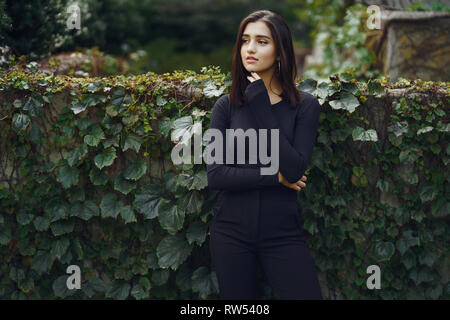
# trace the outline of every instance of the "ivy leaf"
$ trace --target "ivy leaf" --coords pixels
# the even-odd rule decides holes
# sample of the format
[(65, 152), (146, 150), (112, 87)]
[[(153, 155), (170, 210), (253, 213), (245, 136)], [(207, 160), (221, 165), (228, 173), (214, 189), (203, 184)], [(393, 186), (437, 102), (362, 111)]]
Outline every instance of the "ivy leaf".
[(343, 109), (348, 111), (352, 114), (355, 110), (360, 104), (357, 98), (351, 93), (346, 91), (341, 91), (339, 99), (330, 101), (329, 103), (332, 108), (336, 110), (337, 109)]
[(135, 284), (131, 290), (131, 295), (138, 300), (144, 299), (149, 297), (149, 291), (151, 287), (150, 281), (146, 278), (142, 276), (139, 280), (139, 283)]
[(184, 194), (182, 198), (183, 204), (187, 211), (187, 213), (191, 213), (200, 212), (201, 209), (204, 201), (202, 196), (200, 195), (198, 191), (192, 191), (194, 192), (190, 192), (184, 193)]
[(357, 126), (353, 131), (352, 133), (353, 141), (378, 141), (377, 133), (375, 130), (371, 129), (365, 130), (361, 127)]
[(129, 296), (131, 285), (122, 280), (115, 280), (115, 281), (109, 284), (107, 289), (106, 296), (108, 298), (115, 298), (119, 300), (124, 300)]
[(27, 112), (29, 115), (33, 117), (38, 115), (38, 109), (42, 107), (43, 103), (34, 97), (29, 97), (23, 102), (22, 106), (22, 110)]
[(2, 226), (4, 227), (0, 227), (0, 245), (7, 245), (10, 241), (12, 239), (12, 235), (10, 226)]
[(179, 233), (174, 235), (168, 235), (160, 241), (158, 245), (157, 250), (158, 263), (161, 268), (172, 268), (172, 270), (177, 270), (180, 265), (188, 258), (193, 248), (193, 245), (188, 244), (183, 234)]
[(377, 241), (374, 248), (374, 254), (377, 259), (377, 261), (387, 261), (391, 258), (395, 251), (395, 247), (394, 247), (393, 243), (389, 242)]
[(396, 122), (392, 125), (387, 127), (388, 132), (390, 132), (394, 133), (396, 137), (399, 137), (408, 133), (408, 122), (406, 121), (399, 121), (401, 122)]
[(51, 252), (50, 250), (50, 255), (60, 260), (63, 255), (64, 255), (68, 248), (70, 243), (68, 238), (63, 238), (61, 239), (57, 239), (57, 240), (53, 242)]
[(189, 245), (195, 242), (200, 246), (203, 244), (206, 238), (207, 229), (207, 225), (198, 221), (196, 221), (191, 224), (186, 232), (186, 237), (188, 241)]
[(88, 153), (87, 146), (84, 144), (80, 145), (69, 152), (63, 151), (63, 156), (68, 162), (69, 166), (73, 167), (76, 163), (84, 158)]
[(66, 189), (73, 185), (77, 184), (79, 180), (79, 171), (77, 168), (73, 168), (68, 165), (64, 165), (59, 169), (58, 174), (57, 181), (61, 183)]
[(100, 81), (96, 81), (94, 82), (89, 84), (88, 88), (87, 86), (87, 91), (93, 93), (97, 92), (101, 86), (102, 83)]
[(170, 275), (170, 270), (168, 269), (157, 269), (156, 271), (155, 269), (152, 273), (151, 279), (154, 284), (158, 286), (161, 286), (167, 283), (168, 280)]
[(146, 158), (139, 158), (134, 162), (128, 163), (126, 167), (123, 172), (123, 175), (125, 179), (133, 180), (137, 180), (141, 178), (146, 172), (147, 168), (147, 163), (145, 159)]
[(143, 142), (142, 138), (137, 135), (133, 134), (129, 134), (125, 139), (124, 144), (123, 142), (122, 150), (125, 151), (129, 149), (133, 149), (138, 153)]
[(168, 231), (169, 234), (174, 234), (183, 227), (184, 219), (185, 216), (184, 209), (177, 205), (170, 202), (171, 201), (163, 200), (160, 205), (158, 209), (158, 214), (160, 223), (163, 228)]
[(450, 211), (450, 203), (446, 201), (447, 200), (443, 197), (441, 197), (431, 203), (431, 211), (432, 215), (436, 217), (440, 215), (445, 216), (449, 215)]
[(13, 126), (16, 131), (20, 131), (25, 130), (28, 126), (30, 122), (30, 119), (28, 115), (20, 113), (15, 113), (17, 114), (14, 114), (12, 122), (13, 122)]
[(68, 289), (67, 284), (67, 280), (69, 277), (69, 275), (63, 275), (59, 277), (54, 281), (52, 286), (54, 294), (58, 297), (63, 298), (74, 295), (77, 291), (77, 289)]
[(423, 203), (434, 200), (438, 194), (438, 190), (433, 186), (429, 185), (422, 188), (419, 193), (420, 198), (422, 202)]
[(209, 294), (218, 292), (218, 284), (213, 272), (210, 272), (207, 267), (201, 266), (194, 271), (191, 278), (192, 280), (192, 292), (198, 292), (202, 299), (206, 299)]
[(70, 109), (76, 114), (80, 113), (84, 111), (89, 107), (95, 106), (106, 99), (102, 96), (96, 95), (85, 95), (77, 102), (72, 102)]
[(53, 223), (50, 226), (50, 227), (54, 236), (58, 236), (72, 232), (74, 227), (74, 222), (72, 221), (60, 220)]
[(114, 190), (120, 191), (121, 193), (126, 194), (127, 194), (136, 188), (136, 182), (125, 179), (122, 172), (120, 172), (115, 175), (114, 184)]
[(107, 194), (103, 196), (100, 206), (101, 210), (101, 214), (103, 218), (108, 217), (116, 218), (122, 209), (124, 205), (123, 201), (117, 199), (117, 195), (113, 193), (107, 193)]
[(84, 141), (87, 145), (92, 146), (97, 146), (102, 139), (106, 139), (105, 138), (104, 134), (101, 128), (98, 124), (94, 124), (90, 129), (90, 134), (89, 134), (84, 137)]
[(87, 200), (89, 201), (77, 201), (72, 205), (71, 210), (71, 216), (79, 217), (80, 218), (86, 221), (88, 221), (91, 217), (95, 216), (99, 216), (99, 209), (97, 205), (93, 201)]
[(302, 81), (297, 85), (297, 88), (301, 91), (307, 92), (311, 94), (314, 94), (316, 90), (317, 85), (317, 81), (313, 79), (306, 79)]
[(137, 222), (134, 212), (134, 211), (131, 206), (127, 205), (127, 206), (122, 207), (120, 211), (122, 217), (125, 221), (125, 223), (136, 222)]
[(124, 90), (119, 89), (114, 92), (112, 96), (112, 105), (113, 105), (119, 108), (119, 112), (123, 111), (124, 109), (124, 105), (133, 103), (131, 96), (127, 95)]
[(164, 137), (168, 137), (170, 131), (172, 127), (172, 121), (171, 119), (167, 117), (165, 120), (160, 122), (160, 129), (161, 133)]
[(207, 187), (208, 184), (206, 170), (202, 170), (193, 175), (185, 174), (179, 174), (177, 177), (177, 184), (178, 184), (184, 187), (188, 188), (188, 190), (201, 190)]
[(375, 94), (379, 97), (381, 93), (385, 92), (384, 91), (384, 89), (382, 86), (378, 81), (370, 79), (368, 83), (369, 94), (373, 95)]
[(139, 212), (143, 214), (145, 219), (152, 219), (158, 216), (158, 209), (160, 204), (163, 199), (163, 186), (159, 184), (149, 184), (151, 185), (142, 186), (135, 194), (134, 206), (138, 209)]
[(208, 79), (202, 84), (206, 86), (205, 87), (203, 90), (203, 95), (207, 97), (207, 98), (218, 97), (224, 92), (225, 87), (221, 87), (217, 88), (217, 86), (215, 84), (213, 79)]
[(50, 254), (43, 250), (38, 250), (34, 257), (32, 261), (31, 268), (39, 274), (41, 274), (45, 272), (50, 269), (51, 269), (54, 259), (52, 258)]
[(108, 176), (105, 174), (103, 170), (100, 170), (96, 168), (98, 167), (93, 167), (90, 172), (89, 174), (90, 180), (94, 185), (104, 185), (106, 184), (108, 180)]
[(47, 217), (39, 216), (35, 218), (33, 222), (34, 225), (36, 230), (40, 232), (45, 231), (49, 228), (50, 224), (50, 220)]
[(44, 209), (46, 213), (50, 215), (51, 219), (51, 223), (62, 219), (67, 219), (67, 218), (69, 214), (69, 206), (67, 203), (63, 203), (56, 199), (51, 199), (46, 205)]
[(114, 160), (117, 156), (116, 155), (116, 151), (114, 147), (110, 147), (110, 148), (104, 150), (94, 158), (95, 165), (100, 169), (101, 169), (106, 166), (109, 166), (113, 164)]

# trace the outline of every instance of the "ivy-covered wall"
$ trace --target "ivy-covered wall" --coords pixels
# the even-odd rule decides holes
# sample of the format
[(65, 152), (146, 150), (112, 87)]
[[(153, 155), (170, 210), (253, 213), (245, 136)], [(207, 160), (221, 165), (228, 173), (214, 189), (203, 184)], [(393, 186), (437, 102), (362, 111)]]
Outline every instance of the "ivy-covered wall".
[[(214, 67), (208, 67), (199, 74), (181, 71), (160, 75), (152, 73), (130, 77), (85, 78), (55, 77), (16, 68), (0, 72), (0, 298), (5, 299), (104, 299), (218, 299), (218, 285), (209, 254), (209, 227), (218, 193), (207, 187), (205, 164), (174, 166), (170, 159), (171, 150), (180, 137), (192, 136), (195, 122), (201, 121), (204, 130), (208, 129), (211, 108), (217, 98), (228, 91), (231, 79)], [(307, 79), (299, 83), (299, 89), (317, 95), (322, 106), (318, 139), (307, 174), (309, 184), (299, 194), (307, 240), (317, 266), (325, 299), (450, 299), (449, 266), (449, 179), (446, 168), (450, 154), (448, 142), (449, 83), (402, 80), (394, 84), (383, 81), (355, 82), (350, 74), (334, 74), (329, 84)], [(68, 265), (79, 265), (82, 276), (81, 289), (67, 290)], [(366, 285), (369, 265), (379, 265), (381, 272), (381, 289), (369, 290)], [(258, 270), (264, 300), (274, 297), (262, 270)]]

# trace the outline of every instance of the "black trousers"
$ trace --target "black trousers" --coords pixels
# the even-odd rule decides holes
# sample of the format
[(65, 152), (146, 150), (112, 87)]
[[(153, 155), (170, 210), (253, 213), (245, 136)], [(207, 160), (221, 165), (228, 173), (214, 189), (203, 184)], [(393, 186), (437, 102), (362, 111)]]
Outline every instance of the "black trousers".
[[(319, 300), (323, 299), (314, 263), (305, 239), (300, 204), (291, 201), (274, 205), (267, 203), (257, 208), (235, 211), (229, 206), (215, 207), (210, 236), (210, 249), (212, 264), (217, 276), (220, 294), (220, 299), (261, 299), (257, 279), (258, 263), (262, 268), (277, 299), (310, 299)], [(240, 203), (241, 207), (246, 203)]]

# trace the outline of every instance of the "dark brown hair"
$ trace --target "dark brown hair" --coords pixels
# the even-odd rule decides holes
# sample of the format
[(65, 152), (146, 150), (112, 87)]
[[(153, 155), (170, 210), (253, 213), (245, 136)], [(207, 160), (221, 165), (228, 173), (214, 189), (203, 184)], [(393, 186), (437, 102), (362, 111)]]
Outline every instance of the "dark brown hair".
[(280, 55), (280, 71), (278, 75), (283, 89), (282, 97), (288, 100), (289, 104), (294, 107), (301, 102), (300, 91), (296, 88), (297, 74), (297, 69), (294, 52), (291, 32), (287, 24), (281, 16), (269, 10), (259, 10), (250, 14), (241, 21), (232, 54), (231, 69), (232, 82), (230, 90), (230, 101), (232, 105), (239, 106), (244, 103), (248, 103), (245, 93), (245, 89), (250, 82), (246, 77), (250, 74), (242, 64), (241, 51), (242, 42), (241, 41), (242, 35), (248, 23), (260, 21), (264, 22), (270, 30), (275, 43), (276, 51), (276, 55)]

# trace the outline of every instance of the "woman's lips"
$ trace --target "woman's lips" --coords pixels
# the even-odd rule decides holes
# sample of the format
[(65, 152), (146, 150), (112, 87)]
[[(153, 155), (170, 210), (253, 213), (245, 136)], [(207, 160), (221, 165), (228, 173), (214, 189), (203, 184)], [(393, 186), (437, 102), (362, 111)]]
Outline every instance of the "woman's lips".
[(245, 60), (249, 63), (257, 62), (257, 60), (252, 58), (248, 58)]

